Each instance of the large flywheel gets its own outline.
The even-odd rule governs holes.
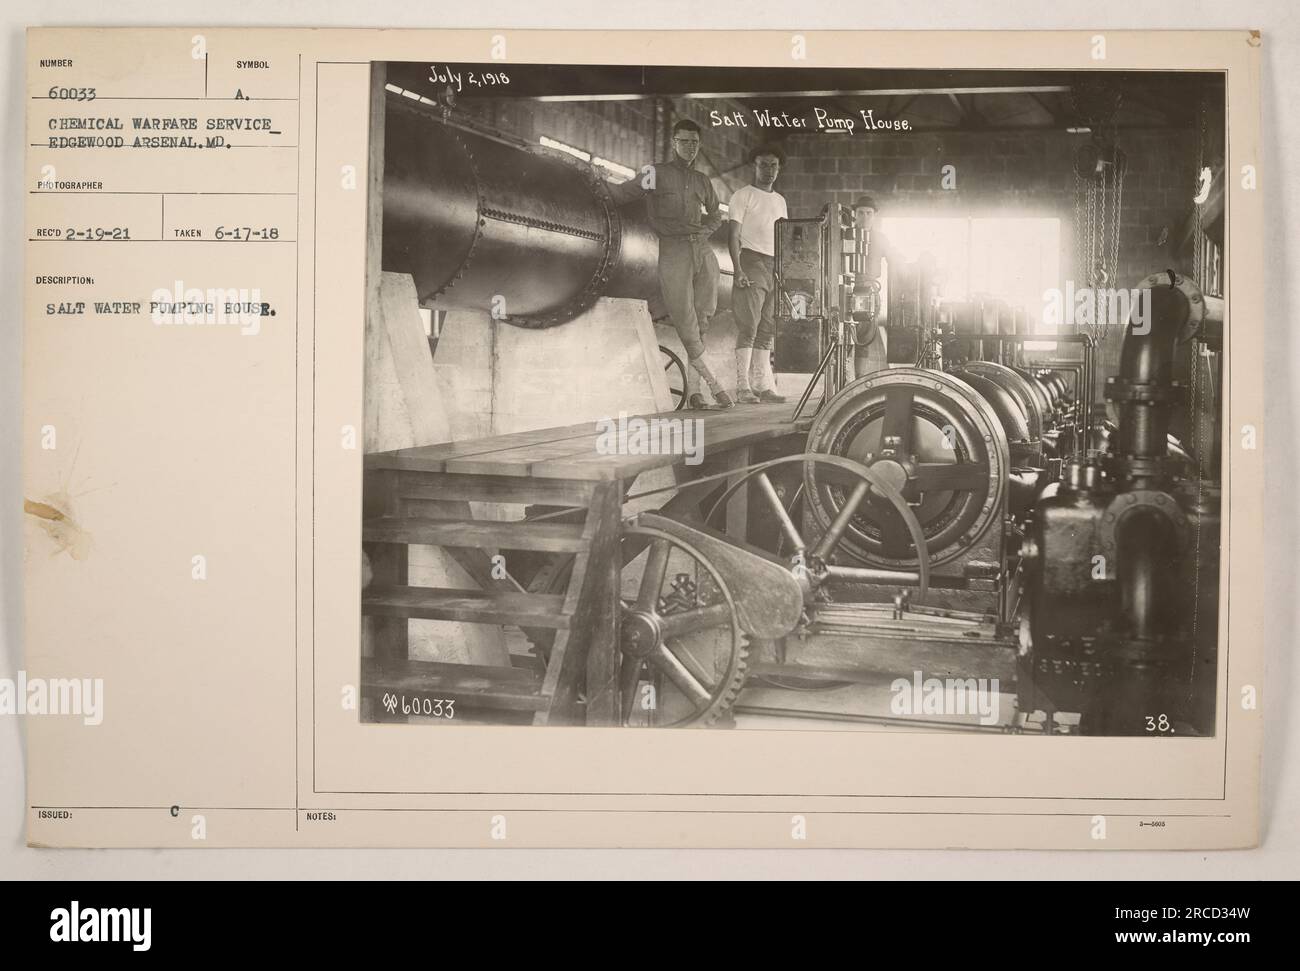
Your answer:
[[[990,404],[970,386],[943,372],[910,368],[888,369],[870,373],[845,387],[822,408],[810,430],[806,450],[847,457],[883,476],[907,501],[923,529],[931,566],[941,566],[977,544],[992,528],[999,528],[1011,463],[1006,432]],[[918,566],[917,548],[902,519],[877,492],[859,497],[840,480],[834,482],[814,463],[804,469],[806,506],[814,531],[829,531],[848,503],[857,505],[835,550],[838,563],[857,561],[885,569],[908,570]]]

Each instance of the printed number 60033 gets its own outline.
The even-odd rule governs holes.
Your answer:
[[[404,715],[414,715],[418,716],[454,718],[455,699],[443,699],[423,697],[410,697],[386,692],[381,699],[385,709],[391,714],[395,714],[399,711]]]

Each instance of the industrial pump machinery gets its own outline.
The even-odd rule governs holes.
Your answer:
[[[859,377],[822,401],[803,447],[804,453],[849,458],[890,486],[846,482],[841,470],[813,460],[802,463],[802,481],[777,491],[802,496],[802,534],[814,538],[796,553],[808,598],[805,628],[878,641],[903,628],[960,655],[962,636],[997,643],[1013,639],[1020,715],[1042,713],[1047,730],[1056,730],[1059,713],[1077,713],[1074,730],[1089,735],[1212,734],[1217,650],[1219,532],[1218,429],[1196,429],[1202,448],[1191,456],[1171,434],[1184,390],[1173,378],[1177,350],[1192,344],[1192,367],[1210,370],[1210,389],[1219,387],[1213,362],[1222,345],[1223,301],[1203,295],[1190,280],[1169,271],[1143,280],[1124,335],[1118,373],[1104,382],[1116,422],[1090,417],[1094,346],[1088,335],[1037,340],[1078,343],[1083,355],[1072,364],[1053,360],[1045,368],[1001,347],[1022,347],[1026,334],[980,327],[970,339],[926,332],[914,347],[942,346],[943,368],[892,367]],[[852,289],[855,282],[841,273],[824,281],[827,288]],[[892,602],[893,615],[871,614],[870,603]],[[806,320],[792,321],[799,344],[807,340]],[[829,350],[840,336],[832,326],[820,335]],[[972,625],[954,639],[952,622],[964,618]],[[981,359],[990,344],[1007,363]],[[902,516],[891,492],[907,503]]]
[[[628,520],[621,556],[623,571],[665,571],[668,547],[697,561],[693,580],[681,573],[659,604],[626,603],[620,638],[625,700],[650,673],[643,660],[671,599],[727,605],[744,630],[724,630],[694,656],[723,674],[716,693],[679,699],[671,725],[713,724],[726,718],[747,678],[803,690],[854,681],[864,672],[910,676],[918,659],[967,676],[1010,674],[1019,711],[998,730],[1117,735],[1214,733],[1219,587],[1219,433],[1196,416],[1187,448],[1171,433],[1188,424],[1174,359],[1187,356],[1217,394],[1224,304],[1171,270],[1145,279],[1124,334],[1118,372],[1103,382],[1113,422],[1093,400],[1098,383],[1092,337],[1028,335],[1023,315],[993,303],[942,305],[925,266],[891,269],[891,367],[853,377],[851,324],[877,315],[879,294],[862,275],[863,252],[850,209],[829,205],[819,218],[777,224],[778,370],[821,374],[821,393],[806,435],[791,432],[749,468],[729,471],[712,492]],[[505,295],[511,323],[533,327],[562,325],[608,294],[657,302],[657,242],[640,206],[615,207],[601,179],[569,161],[458,126],[391,96],[385,143],[383,267],[411,274],[425,306],[485,309],[494,295]],[[746,543],[720,532],[727,505],[742,488],[754,495]],[[555,556],[524,578],[529,590],[549,590],[567,567]],[[1035,359],[1024,348],[1027,340],[1054,342],[1063,356]],[[730,259],[720,239],[715,246],[724,273],[720,307],[729,303]],[[543,653],[544,634],[528,632]]]
[[[1115,423],[1093,415],[1094,344],[1090,335],[1033,338],[1081,348],[1077,359],[1029,361],[1021,348],[1029,336],[1007,310],[947,313],[919,298],[921,333],[912,341],[920,366],[883,368],[834,389],[834,370],[823,368],[828,387],[802,451],[850,459],[890,486],[845,482],[841,470],[815,461],[803,462],[802,481],[783,490],[802,499],[802,533],[814,539],[795,554],[808,597],[805,631],[832,631],[871,643],[901,629],[961,652],[948,624],[963,617],[973,625],[960,635],[995,643],[1014,637],[1019,714],[1043,713],[1046,730],[1058,730],[1059,713],[1077,713],[1074,731],[1090,735],[1212,734],[1217,655],[1219,534],[1218,429],[1196,428],[1194,457],[1171,434],[1185,390],[1173,378],[1178,348],[1193,346],[1192,368],[1210,371],[1209,389],[1220,386],[1213,362],[1222,345],[1223,301],[1203,295],[1190,280],[1169,271],[1143,280],[1124,335],[1118,373],[1104,382]],[[830,308],[814,333],[831,361],[844,332],[833,316],[861,288],[848,258],[826,260],[819,307]],[[819,222],[828,252],[852,251],[854,241],[830,206]],[[791,333],[797,357],[809,340],[809,319],[781,320]],[[807,292],[806,273],[782,273],[779,225],[777,279]],[[886,600],[896,607],[886,622],[866,605]],[[907,503],[902,516],[890,490]]]

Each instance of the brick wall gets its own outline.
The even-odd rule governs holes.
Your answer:
[[[863,191],[875,196],[887,215],[1040,215],[1062,219],[1062,271],[1068,273],[1072,268],[1075,182],[1072,164],[1074,152],[1088,137],[1058,132],[1022,134],[988,133],[853,135],[799,135],[785,141],[789,158],[776,187],[787,197],[791,217],[814,216],[826,202],[850,203]],[[1168,227],[1170,239],[1188,211],[1195,188],[1194,143],[1190,132],[1124,133],[1119,141],[1130,162],[1124,184],[1119,276],[1121,284],[1132,285],[1153,269],[1165,266],[1170,256],[1157,243],[1162,227]],[[951,191],[940,188],[941,167],[950,164],[956,167],[957,187]]]
[[[710,109],[725,107],[723,102],[683,99],[674,103],[677,117],[688,117],[702,127],[701,157],[696,164],[713,177],[714,185],[721,201],[727,202],[733,192],[752,181],[752,169],[748,162],[748,153],[765,140],[756,130],[735,127],[713,126],[709,116]]]
[[[484,99],[463,103],[463,109],[481,121],[499,130],[537,144],[542,136],[553,138],[590,153],[633,168],[652,160],[655,141],[655,109],[652,101],[535,102],[512,99]]]
[[[1073,155],[1089,136],[1045,131],[1028,133],[814,134],[793,136],[784,143],[789,157],[776,186],[787,198],[791,217],[814,217],[828,201],[849,204],[862,192],[875,196],[884,216],[1011,215],[1058,217],[1061,221],[1061,286],[1076,275],[1074,260],[1075,185]],[[1123,189],[1118,279],[1115,286],[1132,287],[1148,274],[1169,266],[1185,271],[1171,255],[1172,245],[1158,243],[1165,229],[1170,243],[1175,242],[1195,191],[1195,141],[1191,131],[1121,132],[1119,143],[1129,158]],[[1098,352],[1100,378],[1117,368],[1120,343],[1117,327]],[[956,166],[956,189],[944,190],[940,183],[942,166]]]
[[[1018,133],[970,133],[807,134],[790,136],[782,142],[789,158],[776,187],[787,197],[792,217],[815,215],[827,201],[849,203],[863,191],[877,196],[889,215],[993,214],[1011,210],[1025,214],[1056,216],[1062,220],[1062,272],[1071,272],[1073,260],[1074,181],[1072,155],[1089,137],[1057,131]],[[709,111],[735,108],[725,100],[659,99],[663,113],[657,121],[656,100],[539,102],[510,99],[485,99],[462,103],[462,108],[493,127],[535,143],[544,135],[631,168],[668,156],[658,124],[691,117],[704,129],[700,166],[711,175],[722,200],[750,180],[747,152],[765,140],[762,129],[710,125]],[[1131,286],[1153,269],[1166,267],[1171,257],[1157,243],[1163,227],[1174,240],[1195,191],[1194,137],[1191,131],[1121,132],[1120,144],[1129,156],[1120,251],[1120,283]],[[957,189],[948,192],[940,188],[940,168],[948,163],[957,167]]]
[[[826,202],[850,203],[863,191],[876,196],[886,215],[1027,215],[1055,217],[1061,220],[1061,286],[1077,276],[1074,257],[1075,185],[1072,156],[1089,137],[1053,130],[1019,133],[998,132],[819,134],[793,135],[781,142],[789,157],[776,186],[787,198],[791,217],[814,216]],[[494,127],[536,143],[543,134],[632,168],[668,155],[660,129],[664,119],[693,118],[703,129],[701,168],[710,174],[722,201],[749,181],[748,152],[765,139],[762,129],[712,126],[708,111],[734,108],[724,100],[670,99],[652,100],[550,103],[503,99],[472,102],[474,115]],[[1129,157],[1124,189],[1117,286],[1133,287],[1149,273],[1170,266],[1187,271],[1171,253],[1195,190],[1195,145],[1192,131],[1121,132],[1120,144]],[[1098,353],[1101,378],[1116,368],[1120,347],[1117,327]],[[956,166],[956,190],[941,189],[941,167]]]

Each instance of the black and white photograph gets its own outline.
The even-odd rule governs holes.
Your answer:
[[[1214,735],[1217,709],[1224,288],[1225,79],[1221,72],[991,71],[520,65],[403,62],[373,65],[361,613],[362,720],[432,724],[849,730],[1181,737]]]
[[[381,167],[381,279],[367,319],[363,585],[365,711],[375,720],[664,727],[836,728],[1060,734],[1213,734],[1217,677],[1223,210],[1223,78],[1215,73],[804,70],[392,64],[377,69],[383,125],[372,122],[372,165]]]
[[[14,926],[36,941],[168,954],[194,935],[168,879],[369,878],[358,898],[386,909],[399,879],[1054,881],[1026,913],[1078,945],[1252,943],[1274,909],[1222,882],[1293,877],[1296,829],[1294,507],[1297,339],[1289,280],[1299,123],[1287,106],[1300,38],[1274,0],[1160,15],[1107,1],[1052,11],[1019,3],[779,10],[750,6],[400,8],[382,0],[363,10],[171,9],[163,22],[134,0],[103,27],[92,12],[25,10],[10,15],[10,345],[12,451],[0,697],[0,777],[12,781],[0,868],[22,879],[107,881],[31,895]],[[974,935],[988,922],[979,908],[948,907]]]

